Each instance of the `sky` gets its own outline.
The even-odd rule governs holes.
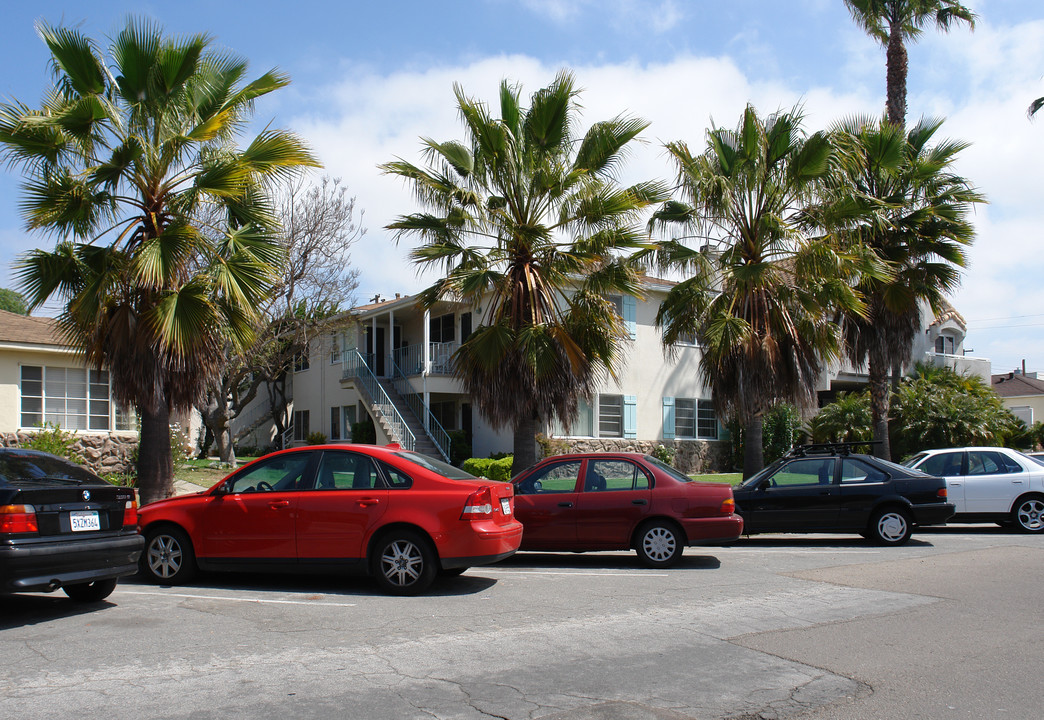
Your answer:
[[[560,69],[573,71],[581,88],[582,126],[622,114],[646,118],[651,124],[619,173],[623,182],[674,177],[662,145],[679,139],[701,149],[710,126],[734,127],[748,102],[763,114],[800,105],[811,133],[852,115],[882,115],[885,101],[885,51],[855,26],[841,0],[493,0],[231,2],[185,0],[175,3],[38,0],[5,6],[0,41],[0,100],[37,106],[51,81],[48,53],[33,29],[37,20],[78,27],[105,47],[128,17],[148,17],[170,34],[209,33],[217,46],[248,59],[252,78],[276,66],[291,76],[293,85],[258,101],[251,132],[270,126],[291,130],[303,137],[323,164],[323,173],[342,179],[362,210],[366,234],[352,250],[352,265],[361,272],[357,301],[417,292],[432,281],[409,262],[410,240],[397,241],[385,225],[418,208],[403,182],[379,172],[378,164],[399,158],[421,163],[421,136],[443,141],[465,137],[454,109],[453,85],[458,82],[469,96],[492,103],[503,78],[521,84],[524,97],[549,83]],[[979,17],[974,32],[961,24],[945,35],[929,28],[909,50],[908,124],[924,116],[946,120],[937,136],[970,142],[955,166],[990,202],[975,210],[976,237],[960,287],[950,300],[967,321],[966,354],[991,359],[996,374],[1026,365],[1027,371],[1044,371],[1044,111],[1033,121],[1025,113],[1030,101],[1044,95],[1044,4],[1039,0],[965,0]],[[0,287],[18,288],[11,265],[28,249],[53,246],[53,236],[27,234],[19,209],[18,170],[0,166]]]

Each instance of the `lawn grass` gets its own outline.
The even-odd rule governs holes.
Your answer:
[[[232,469],[213,459],[205,459],[193,458],[180,463],[175,469],[175,479],[188,482],[208,489],[230,473]],[[237,458],[237,467],[257,458],[251,457]]]
[[[742,473],[711,473],[707,474],[703,474],[689,475],[695,480],[704,482],[727,483],[734,486],[738,484],[742,478]]]

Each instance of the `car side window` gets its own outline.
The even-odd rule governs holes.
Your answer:
[[[396,489],[403,489],[411,487],[413,482],[411,477],[401,470],[387,463],[381,462],[380,466],[391,488]]]
[[[584,492],[599,491],[646,490],[650,487],[649,478],[641,468],[634,463],[624,460],[589,460],[585,471]]]
[[[539,469],[527,477],[518,484],[518,493],[523,494],[539,494],[570,493],[574,491],[581,464],[579,460],[552,464]]]
[[[951,452],[949,453],[941,453],[933,455],[925,459],[923,463],[917,467],[917,469],[928,474],[938,476],[958,476],[962,474],[962,470],[963,452]]]
[[[333,490],[372,489],[378,485],[379,477],[375,470],[372,459],[362,454],[338,451],[325,451],[320,462],[316,490]]]
[[[860,483],[878,483],[887,481],[889,477],[886,473],[872,466],[865,462],[855,458],[842,458],[842,476],[841,480],[843,484]]]
[[[256,463],[252,465],[226,483],[226,488],[229,493],[267,492],[299,490],[311,486],[311,479],[306,473],[313,454],[309,452],[300,452],[274,456]]]
[[[823,458],[805,458],[792,461],[781,467],[770,479],[770,485],[774,487],[784,487],[818,485],[828,485],[833,483],[834,461],[833,456]]]
[[[968,454],[968,475],[1006,474],[1021,471],[1021,466],[1018,466],[1001,453],[992,451],[975,451]]]

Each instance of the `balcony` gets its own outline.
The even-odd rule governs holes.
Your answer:
[[[937,367],[947,367],[962,375],[977,376],[990,385],[992,368],[990,359],[980,358],[964,355],[949,354],[933,352],[926,352],[924,358],[924,363]]]

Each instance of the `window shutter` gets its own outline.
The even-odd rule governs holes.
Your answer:
[[[624,410],[623,424],[624,422],[623,434],[625,438],[636,438],[636,426],[637,422],[636,413],[636,396],[624,396],[623,400]]]
[[[675,438],[675,410],[673,397],[663,397],[663,438],[666,440]]]
[[[623,316],[625,326],[631,340],[637,340],[636,321],[636,298],[625,294],[622,298]]]

